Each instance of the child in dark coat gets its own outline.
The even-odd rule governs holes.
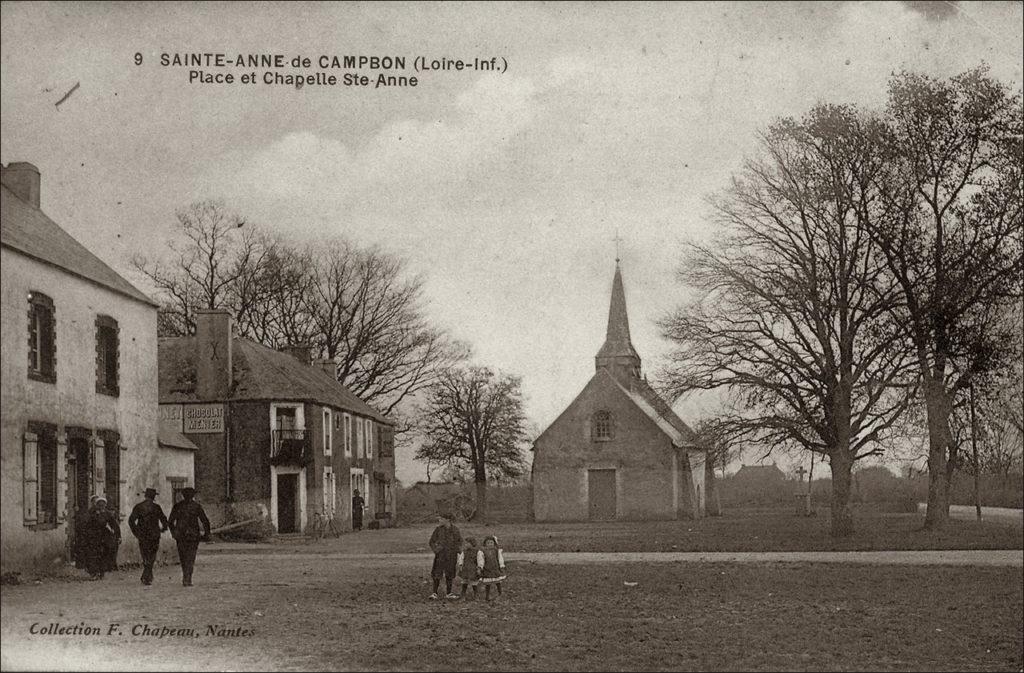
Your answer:
[[[505,562],[502,551],[495,536],[491,535],[484,539],[482,552],[483,560],[483,566],[481,572],[481,581],[485,587],[485,599],[491,601],[490,591],[492,585],[496,586],[497,594],[501,596],[501,584],[506,578]]]
[[[461,588],[460,597],[465,597],[468,586],[473,588],[474,599],[478,592],[479,580],[484,562],[483,552],[477,546],[475,538],[466,538],[464,547],[458,558],[458,567],[457,574],[461,582]]]

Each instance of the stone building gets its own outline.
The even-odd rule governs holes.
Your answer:
[[[40,209],[40,172],[30,163],[12,163],[2,168],[2,197],[0,201],[0,263],[2,384],[0,388],[2,481],[2,567],[45,567],[77,557],[76,523],[94,495],[103,493],[122,520],[145,487],[161,484],[169,471],[187,483],[192,479],[192,453],[186,449],[158,449],[157,388],[154,375],[157,358],[157,305],[63,230]],[[120,552],[122,561],[138,558],[137,545],[125,544]]]
[[[357,488],[366,501],[362,525],[389,526],[395,514],[393,424],[336,380],[334,362],[311,361],[309,348],[292,347],[289,353],[276,351],[234,334],[230,311],[216,309],[197,312],[196,336],[159,339],[160,430],[186,439],[197,446],[196,489],[214,526],[265,515],[279,533],[302,532],[312,524],[316,513],[326,514],[342,526],[351,526],[351,495]]]
[[[677,519],[703,516],[705,507],[705,453],[697,444],[695,434],[650,387],[641,373],[641,359],[631,343],[622,277],[617,262],[614,276],[606,338],[597,354],[595,374],[568,407],[534,442],[533,482],[534,516],[537,521]]]

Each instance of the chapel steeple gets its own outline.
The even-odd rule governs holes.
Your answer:
[[[630,379],[640,379],[641,360],[631,342],[623,283],[617,258],[612,288],[606,338],[595,359],[597,369],[606,369],[621,383],[628,385]]]

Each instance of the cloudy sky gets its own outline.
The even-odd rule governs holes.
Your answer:
[[[30,161],[42,170],[42,209],[107,262],[138,282],[126,262],[135,252],[159,250],[172,230],[174,209],[200,198],[222,198],[252,221],[311,242],[340,235],[395,251],[425,276],[432,318],[474,346],[476,361],[522,376],[530,418],[542,429],[566,406],[593,372],[593,356],[602,342],[618,232],[634,342],[651,375],[667,350],[654,322],[685,296],[674,278],[681,242],[708,232],[706,199],[756,150],[757,132],[775,117],[800,114],[818,101],[880,105],[890,73],[904,68],[946,77],[986,61],[994,75],[1018,88],[1022,81],[1022,4],[941,3],[416,4],[88,4],[4,3],[0,8],[1,161]],[[404,72],[420,79],[415,89],[189,84],[186,69],[159,66],[160,53],[189,53],[388,56],[439,58],[504,58],[507,72]],[[420,468],[405,460],[398,474],[406,483],[423,477]],[[708,409],[692,400],[678,407],[689,421]],[[59,106],[54,104],[78,82],[81,86]]]

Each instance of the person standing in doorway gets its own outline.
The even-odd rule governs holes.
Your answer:
[[[364,499],[362,498],[358,489],[353,491],[352,504],[352,517],[353,529],[358,531],[362,529],[362,520],[365,503]]]
[[[144,500],[135,505],[128,520],[129,527],[139,543],[143,566],[141,581],[143,585],[151,585],[153,580],[153,569],[157,553],[159,549],[161,533],[168,529],[169,525],[162,509],[155,501],[158,492],[152,488],[146,488],[144,494]]]
[[[92,579],[97,580],[102,579],[107,570],[116,570],[116,555],[120,540],[120,529],[115,515],[106,507],[107,503],[105,496],[93,496],[93,502],[83,521],[82,532],[82,552],[84,564]]]
[[[192,577],[195,560],[200,540],[209,541],[211,528],[209,520],[201,505],[194,500],[196,492],[193,487],[186,487],[181,492],[182,500],[175,504],[172,508],[168,521],[173,536],[176,541],[179,557],[182,569],[182,584],[187,587],[192,586]]]
[[[456,574],[457,557],[462,550],[463,541],[460,531],[454,524],[454,516],[450,513],[442,513],[438,520],[440,525],[435,528],[429,542],[429,546],[435,555],[431,572],[433,584],[433,591],[429,599],[435,600],[439,598],[438,590],[441,578],[444,577],[446,588],[446,598],[454,600],[459,598],[458,594],[453,593],[452,584]]]

